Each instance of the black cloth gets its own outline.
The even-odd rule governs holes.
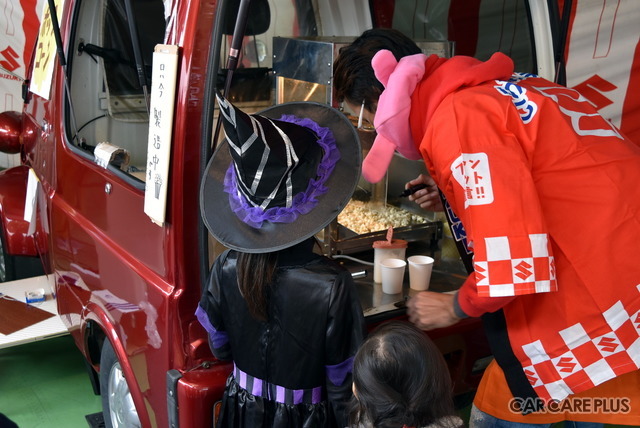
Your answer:
[[[18,425],[7,417],[7,416],[1,413],[0,414],[0,428],[18,428]]]
[[[232,373],[228,379],[218,426],[227,427],[298,427],[343,427],[347,425],[347,406],[351,396],[351,370],[338,386],[328,377],[327,366],[336,366],[346,362],[348,366],[365,336],[364,317],[352,277],[348,271],[335,262],[312,252],[313,239],[280,251],[274,284],[269,289],[267,322],[258,321],[249,314],[246,303],[239,290],[236,272],[237,252],[229,250],[220,255],[213,266],[207,288],[204,292],[200,303],[215,330],[228,334],[228,343],[212,350],[219,359],[232,359],[238,368],[249,375],[292,390],[322,387],[322,402],[314,404],[286,404],[255,396],[238,385]]]

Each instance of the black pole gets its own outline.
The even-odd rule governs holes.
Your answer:
[[[251,0],[240,0],[239,8],[231,44],[227,65],[227,77],[225,83],[225,96],[229,89],[232,81],[233,73],[237,68],[238,61],[245,33],[247,21],[248,11]]]
[[[144,68],[144,63],[141,52],[141,48],[136,27],[135,26],[135,18],[130,0],[124,0],[125,6],[130,35],[132,42],[137,74],[139,83],[142,87],[147,109],[147,113],[150,114],[150,103],[147,84],[146,75]]]
[[[564,56],[566,48],[571,11],[573,2],[572,0],[565,0],[560,21],[560,31],[558,45],[558,50],[556,54],[557,69],[555,82],[566,87],[566,65]]]
[[[66,61],[64,53],[62,41],[60,28],[59,26],[55,4],[55,0],[48,0],[49,11],[51,16],[51,20],[56,44],[58,59],[61,65],[64,69],[66,66]]]
[[[228,96],[234,72],[237,66],[243,39],[245,34],[249,7],[251,0],[241,0],[239,6],[238,12],[227,63],[227,73],[225,78],[225,82],[223,95]],[[219,135],[221,120],[219,115],[218,117],[213,136],[212,151],[215,151]]]
[[[72,141],[78,136],[78,132],[75,117],[74,109],[72,103],[70,90],[67,77],[66,60],[62,40],[55,4],[55,0],[48,0],[49,13],[50,13],[53,32],[56,43],[56,47],[58,60],[63,70],[63,77],[67,101],[69,105],[69,115],[72,129],[74,133]]]

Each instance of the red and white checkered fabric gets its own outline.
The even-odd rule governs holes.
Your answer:
[[[620,301],[619,301],[602,314],[608,326],[608,331],[604,331],[599,336],[591,337],[580,323],[574,325],[559,332],[559,343],[543,343],[539,340],[526,344],[522,348],[528,359],[529,366],[523,360],[525,373],[536,393],[543,399],[561,400],[574,393],[597,385],[631,370],[640,369],[640,309],[630,314]],[[560,353],[549,355],[545,349],[560,349]]]
[[[543,292],[555,291],[557,287],[554,261],[546,234],[532,234],[521,237],[506,236],[485,238],[475,243],[474,254],[474,263],[478,294],[482,297],[510,296]]]

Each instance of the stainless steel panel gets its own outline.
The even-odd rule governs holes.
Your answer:
[[[276,79],[276,104],[292,101],[314,101],[334,105],[332,97],[332,79],[334,60],[338,56],[340,48],[352,42],[356,37],[315,37],[293,38],[273,37],[273,69]],[[403,209],[421,213],[428,217],[428,212],[421,212],[419,207],[405,199],[397,198],[406,182],[427,171],[422,161],[410,161],[396,154],[382,184],[372,185],[361,180],[358,187],[374,198],[370,199],[384,204],[390,203]],[[370,250],[374,241],[385,239],[387,231],[383,230],[359,235],[334,221],[323,231],[324,253],[328,255],[353,253]],[[430,221],[425,224],[394,228],[394,238],[415,241],[435,242],[442,238],[443,232],[442,221]],[[424,53],[448,57],[453,54],[453,42],[438,42],[416,41]],[[370,148],[375,135],[375,130],[358,132],[363,144],[364,156]],[[351,117],[352,121],[358,119]]]

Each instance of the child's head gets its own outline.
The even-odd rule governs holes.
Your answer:
[[[454,413],[453,407],[451,382],[448,368],[439,350],[424,332],[408,322],[393,321],[381,325],[369,335],[355,356],[353,371],[353,382],[355,399],[350,421],[355,425],[362,424],[378,427],[421,427],[438,422]]]

